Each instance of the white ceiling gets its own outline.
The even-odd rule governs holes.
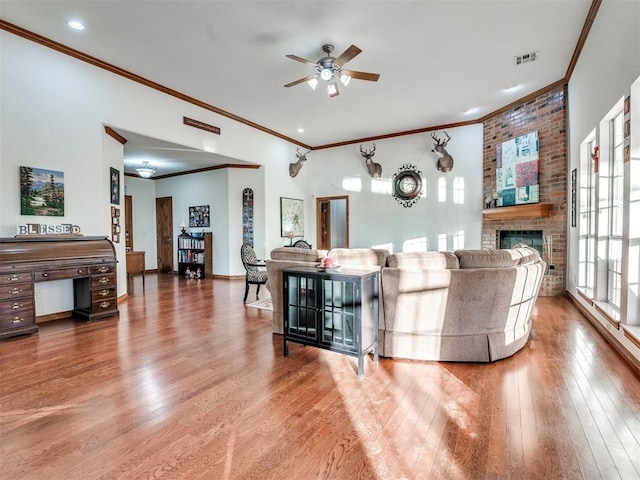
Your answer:
[[[302,144],[314,147],[368,137],[475,120],[564,77],[593,0],[479,0],[243,1],[210,1],[0,0],[1,19],[90,55],[260,125]],[[322,87],[313,91],[304,83],[285,89],[283,85],[315,72],[314,67],[284,57],[290,53],[314,62],[325,55],[320,47],[327,42],[335,45],[334,57],[353,43],[363,51],[345,66],[350,69],[381,74],[378,82],[354,80],[331,100]],[[179,154],[196,155],[172,145],[150,145],[155,147],[176,149],[170,159],[180,163],[162,174],[191,165],[191,159],[180,160]],[[538,61],[516,67],[514,56],[538,51]],[[218,159],[210,155],[195,159],[195,169],[210,163],[231,163],[229,158]],[[142,137],[130,140],[125,149],[141,150],[147,141]],[[81,32],[70,29],[65,22],[77,18],[87,27]],[[520,90],[509,93],[502,90],[520,84]]]

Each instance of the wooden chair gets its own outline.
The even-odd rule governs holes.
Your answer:
[[[301,239],[294,242],[293,247],[309,249],[311,249],[311,245],[306,241]]]
[[[253,284],[257,285],[256,300],[259,300],[259,295],[260,285],[267,283],[267,274],[266,270],[262,270],[259,268],[266,268],[265,262],[257,259],[255,252],[252,246],[248,244],[243,244],[241,248],[241,259],[246,272],[246,281],[244,299],[243,301],[246,302],[250,285]]]

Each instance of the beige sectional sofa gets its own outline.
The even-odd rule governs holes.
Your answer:
[[[290,248],[275,249],[267,261],[268,283],[274,307],[273,318],[273,332],[282,334],[283,316],[282,293],[282,268],[315,264],[324,256],[330,256],[340,265],[379,266],[381,283],[379,349],[380,356],[424,360],[478,362],[488,362],[511,356],[525,345],[531,332],[531,317],[546,267],[537,250],[527,247],[504,250],[459,250],[455,252],[422,252],[389,254],[385,250],[362,249],[335,249],[328,252]]]

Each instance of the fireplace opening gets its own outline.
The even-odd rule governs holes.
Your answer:
[[[505,230],[503,231],[499,231],[499,245],[501,249],[509,249],[520,243],[523,243],[538,250],[541,256],[543,255],[543,230]]]

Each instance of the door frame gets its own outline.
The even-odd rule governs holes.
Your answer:
[[[342,195],[340,196],[316,197],[316,242],[317,248],[320,248],[322,243],[321,238],[323,225],[322,224],[322,216],[321,207],[324,202],[329,202],[333,200],[345,200],[346,204],[346,248],[349,248],[350,241],[349,238],[349,195]]]

